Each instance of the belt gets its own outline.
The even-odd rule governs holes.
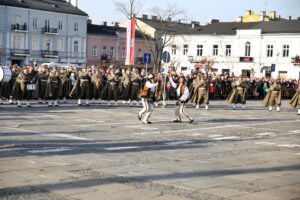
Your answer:
[[[52,81],[50,82],[58,83],[60,81]]]
[[[109,82],[109,84],[114,85],[118,83],[113,82]]]
[[[279,91],[272,91],[272,93],[279,93]]]
[[[134,85],[139,85],[139,83],[131,83]]]
[[[87,80],[89,79],[80,79],[80,81],[85,82],[89,81]]]
[[[47,82],[47,80],[41,79],[42,82]]]
[[[236,88],[239,90],[243,90],[245,88],[239,87]]]

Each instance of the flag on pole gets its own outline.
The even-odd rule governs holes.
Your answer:
[[[134,56],[135,50],[134,52],[135,42],[135,26],[136,24],[135,19],[133,19],[128,21],[127,29],[126,40],[126,58],[125,65],[134,65]]]

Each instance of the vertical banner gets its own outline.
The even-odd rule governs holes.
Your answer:
[[[127,29],[126,40],[126,58],[125,65],[134,65],[134,61],[135,45],[135,26],[136,24],[135,19],[133,19],[128,21]]]

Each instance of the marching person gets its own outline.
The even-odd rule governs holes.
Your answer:
[[[197,76],[197,78],[193,80],[192,86],[194,93],[193,91],[193,95],[191,98],[191,102],[195,104],[196,104],[196,110],[198,110],[200,106],[200,105],[205,104],[205,107],[206,111],[208,109],[209,99],[209,92],[208,85],[209,87],[207,80],[206,81],[204,75],[199,73]]]
[[[35,95],[38,99],[38,103],[45,103],[46,89],[47,84],[49,77],[49,71],[48,66],[42,66],[38,74],[38,78],[36,86]]]
[[[227,97],[226,101],[229,105],[230,103],[235,111],[236,108],[236,104],[242,104],[242,110],[246,109],[245,108],[246,100],[246,85],[241,75],[238,79],[233,81],[232,84],[232,90],[228,97]]]
[[[123,104],[125,104],[127,100],[129,104],[130,102],[130,106],[132,106],[131,100],[129,98],[129,94],[131,83],[131,71],[129,67],[128,69],[124,70],[123,68],[122,73],[122,75],[120,85],[121,83],[120,87],[121,97],[123,100]]]
[[[155,94],[156,88],[158,84],[154,82],[154,76],[153,74],[149,74],[148,77],[148,79],[145,84],[141,93],[141,98],[143,106],[143,108],[138,114],[138,119],[143,121],[142,122],[145,124],[151,124],[151,122],[149,120],[150,117],[152,112],[153,112],[153,103],[155,100]]]
[[[297,115],[300,115],[300,80],[298,80],[298,87],[295,94],[291,100],[289,104],[292,108],[297,108],[298,106],[298,110]]]
[[[95,70],[93,75],[92,76],[92,85],[93,93],[92,91],[93,95],[93,100],[98,99],[98,102],[102,101],[101,100],[101,94],[103,85],[102,81],[102,77],[99,69]]]
[[[110,100],[111,102],[112,98],[115,102],[115,106],[118,106],[118,102],[117,104],[118,98],[118,87],[119,77],[118,77],[113,69],[111,69],[108,75],[107,80],[108,87],[107,85],[108,92],[107,94],[108,106],[112,105],[110,104]]]
[[[139,74],[138,70],[137,69],[133,69],[133,73],[131,78],[130,95],[130,102],[131,107],[134,100],[136,102],[136,106],[139,107],[139,96],[141,85],[142,78]]]
[[[176,104],[175,113],[175,115],[176,119],[172,122],[178,123],[182,121],[181,119],[181,115],[184,115],[189,121],[189,123],[192,123],[194,120],[185,112],[186,104],[188,101],[189,95],[189,91],[188,87],[185,82],[185,78],[184,76],[180,76],[179,78],[179,82],[178,84],[174,83],[172,76],[170,74],[169,79],[170,83],[171,82],[173,88],[177,89],[176,90],[178,100]]]
[[[282,93],[281,87],[275,79],[272,83],[272,84],[268,90],[268,92],[262,103],[263,106],[265,107],[269,107],[269,111],[272,111],[273,106],[276,106],[277,108],[277,112],[280,112],[281,101]]]
[[[56,107],[58,106],[58,102],[60,95],[61,97],[62,90],[61,83],[61,79],[59,75],[59,71],[57,67],[55,66],[50,73],[49,76],[47,83],[46,92],[45,91],[46,99],[48,99],[48,107],[54,106]]]
[[[61,96],[63,100],[63,103],[67,103],[67,97],[69,96],[70,90],[70,84],[69,79],[70,75],[65,68],[61,68],[60,73],[61,83],[61,87],[62,91]]]
[[[86,101],[86,105],[89,106],[90,92],[91,78],[87,69],[88,68],[82,68],[81,72],[79,73],[78,78],[70,94],[70,97],[77,96],[78,98],[78,105],[81,106],[82,104],[82,99],[85,99]]]

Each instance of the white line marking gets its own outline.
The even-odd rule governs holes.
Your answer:
[[[106,150],[110,151],[123,150],[138,149],[142,147],[134,146],[128,146],[126,147],[117,147],[103,148]]]
[[[296,144],[280,144],[276,146],[281,147],[285,147],[289,148],[300,147],[300,145]]]
[[[192,134],[187,134],[187,136],[203,136],[203,134],[199,133],[190,133]]]
[[[173,142],[164,143],[165,145],[174,146],[183,145],[195,143],[192,141],[175,141]]]
[[[70,135],[66,134],[56,134],[46,133],[34,131],[18,128],[5,127],[3,127],[5,128],[13,130],[22,131],[31,133],[35,133],[45,137],[54,137],[67,138],[77,140],[90,141],[94,141],[93,139],[80,137]]]
[[[142,127],[141,130],[157,130],[159,128],[151,127]]]
[[[42,153],[54,153],[68,151],[73,150],[70,148],[60,147],[62,148],[48,149],[44,149],[36,150],[29,151],[27,152],[35,154]]]
[[[222,137],[212,138],[215,140],[228,140],[237,139],[240,137],[234,136],[224,136],[226,137]]]
[[[254,135],[261,136],[267,136],[276,135],[276,133],[266,132],[262,133],[258,133]]]
[[[207,137],[212,138],[221,137],[223,135],[214,134],[216,135],[210,135]]]
[[[276,145],[276,143],[272,142],[253,142],[256,144],[269,146],[274,145]]]
[[[300,130],[295,130],[291,131],[288,131],[292,133],[297,133],[295,134],[300,133]]]

